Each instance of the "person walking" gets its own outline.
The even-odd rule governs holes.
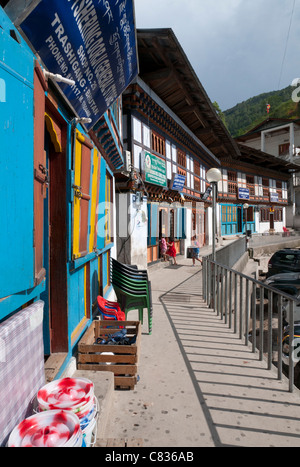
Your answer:
[[[192,238],[193,241],[192,246],[193,247],[192,252],[192,256],[193,266],[195,266],[195,260],[199,261],[202,265],[202,259],[201,261],[199,257],[200,253],[200,247],[199,243],[196,238],[196,236],[195,234]]]
[[[170,256],[171,257],[174,259],[174,265],[177,265],[176,258],[176,251],[173,237],[170,237],[169,242],[167,242],[168,250],[167,248],[166,255],[168,258],[168,260]]]

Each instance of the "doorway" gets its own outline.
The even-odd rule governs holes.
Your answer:
[[[270,230],[274,230],[274,212],[270,212]]]
[[[48,351],[51,353],[68,352],[68,322],[67,299],[67,210],[66,197],[67,189],[66,182],[67,178],[66,173],[66,128],[61,119],[48,113],[46,117],[45,142],[45,148],[49,178],[49,182],[48,195],[45,201],[44,244],[44,256],[47,273],[45,311],[48,318],[45,322],[44,334],[46,342],[48,341]]]
[[[238,233],[242,233],[243,227],[243,221],[242,212],[242,208],[241,206],[237,206],[237,229]]]
[[[162,207],[159,209],[158,216],[158,229],[159,241],[162,237],[164,238],[168,238],[170,234],[170,224],[169,226],[170,220],[170,215],[169,208],[167,207]],[[160,245],[160,241],[159,243],[158,252],[158,258],[162,258]]]

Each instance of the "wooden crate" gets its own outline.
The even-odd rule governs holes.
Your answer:
[[[140,321],[116,321],[94,320],[78,344],[78,370],[105,371],[110,371],[114,373],[114,378],[115,388],[126,388],[133,389],[137,381],[138,374],[137,373],[140,348],[141,334],[141,325]],[[132,338],[136,334],[136,343],[129,345],[115,345],[99,344],[95,343],[98,338],[103,339],[107,339],[108,335],[114,334],[119,331],[121,326],[125,327],[127,331],[126,337]],[[102,352],[109,352],[115,355],[103,355]]]

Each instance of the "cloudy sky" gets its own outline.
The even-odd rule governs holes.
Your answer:
[[[283,88],[291,84],[295,78],[300,78],[300,0],[135,0],[136,24],[137,28],[172,28],[175,34],[211,100],[218,102],[222,110],[226,110],[243,101],[258,94]]]

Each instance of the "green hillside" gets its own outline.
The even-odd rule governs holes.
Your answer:
[[[265,93],[259,95],[251,98],[223,112],[225,119],[226,125],[231,135],[235,137],[242,135],[269,117],[272,118],[300,118],[300,105],[292,100],[292,93],[297,88],[289,86],[281,90]],[[267,104],[271,105],[269,115],[267,112]]]

